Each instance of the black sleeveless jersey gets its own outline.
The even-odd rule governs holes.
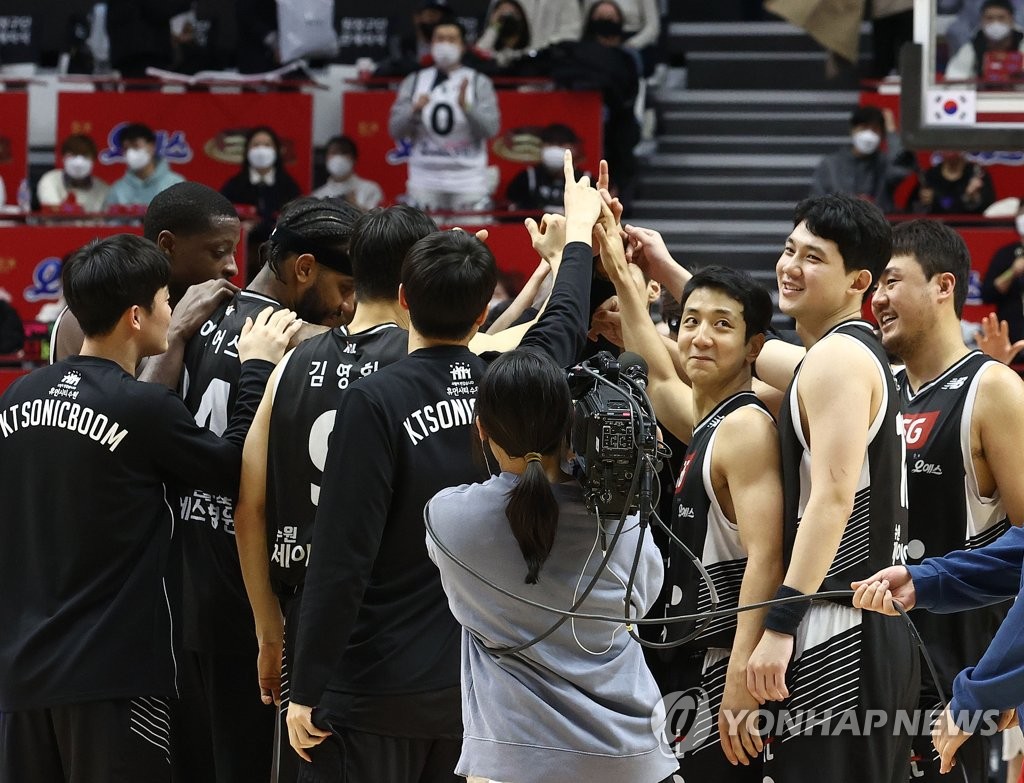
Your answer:
[[[849,590],[851,582],[903,561],[907,534],[907,511],[904,431],[898,390],[886,356],[869,323],[861,320],[850,320],[833,327],[822,339],[851,339],[870,354],[883,383],[883,398],[878,411],[869,428],[868,445],[857,486],[852,512],[820,591]],[[788,569],[797,533],[811,490],[810,471],[812,448],[801,426],[798,395],[800,372],[798,368],[784,398],[779,421],[784,497],[784,562]],[[832,415],[842,419],[846,412],[836,409]],[[839,602],[850,606],[850,598]]]
[[[278,378],[270,422],[268,447],[266,520],[271,576],[275,589],[284,590],[301,585],[305,576],[329,439],[334,427],[335,415],[345,391],[352,383],[408,355],[408,332],[393,323],[385,323],[351,335],[344,326],[303,342],[287,357]]]
[[[907,449],[908,489],[910,504],[907,563],[916,564],[926,557],[940,557],[954,550],[979,548],[998,538],[1010,527],[999,497],[980,497],[971,454],[971,421],[982,374],[997,363],[981,352],[973,351],[915,392],[909,386],[905,370],[897,374],[903,402]],[[1006,613],[1008,604],[951,614],[935,614],[916,610],[912,616],[948,689],[952,679],[961,669],[978,661]]]
[[[184,565],[183,624],[184,643],[188,649],[215,652],[242,651],[255,646],[254,621],[243,582],[234,536],[234,497],[213,495],[198,489],[182,488],[175,511],[181,524]],[[262,294],[243,290],[215,311],[186,346],[182,392],[187,407],[197,423],[219,435],[223,433],[236,400],[241,365],[237,354],[237,344],[246,319],[255,317],[268,306],[278,310],[284,305]]]
[[[672,531],[700,559],[716,589],[720,610],[738,606],[741,584],[748,555],[741,543],[737,526],[726,517],[714,492],[711,474],[712,454],[719,426],[731,413],[746,407],[755,407],[771,419],[771,414],[753,392],[736,393],[724,400],[695,427],[676,486],[670,523]],[[670,541],[665,560],[665,617],[709,611],[711,607],[710,594],[707,585],[688,556]],[[679,649],[695,651],[711,647],[732,648],[737,623],[736,615],[713,620],[699,635]],[[673,641],[692,633],[700,623],[680,622],[666,625],[663,641]]]

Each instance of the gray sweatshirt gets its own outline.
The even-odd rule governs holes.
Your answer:
[[[569,621],[543,641],[515,655],[495,657],[486,648],[516,645],[546,630],[558,617],[507,597],[486,586],[441,552],[427,533],[427,551],[438,566],[453,615],[462,625],[463,750],[456,772],[511,783],[546,783],[551,780],[586,780],[590,783],[654,783],[670,776],[679,766],[661,737],[652,728],[652,716],[662,697],[643,657],[642,649],[619,624],[591,621]],[[584,507],[580,488],[575,482],[553,486],[561,511],[554,545],[535,585],[525,584],[527,567],[505,517],[506,495],[518,478],[512,473],[503,473],[485,482],[442,490],[428,504],[425,514],[438,537],[454,554],[500,586],[528,599],[566,609],[585,588],[601,560],[597,521]],[[627,520],[606,571],[579,611],[613,616],[623,614],[624,589],[639,537],[636,517]],[[657,598],[663,575],[662,558],[648,531],[645,536],[633,597],[633,615],[644,615]],[[618,520],[604,523],[609,542]],[[486,640],[483,644],[469,630]]]

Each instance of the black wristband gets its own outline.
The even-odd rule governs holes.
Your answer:
[[[811,601],[795,601],[787,603],[772,605],[765,620],[765,628],[780,633],[795,636],[798,628],[809,608]],[[804,594],[784,584],[778,588],[773,600],[803,596]]]

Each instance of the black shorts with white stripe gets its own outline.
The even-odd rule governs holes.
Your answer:
[[[916,720],[920,671],[918,651],[904,621],[825,602],[812,605],[797,634],[794,655],[785,678],[791,696],[780,704],[764,752],[764,775],[776,783],[810,780],[827,780],[831,783],[907,783],[910,762],[912,722]]]
[[[132,699],[108,700],[0,713],[0,783],[63,783],[67,780],[100,781],[107,783],[170,783],[168,702],[155,696]]]

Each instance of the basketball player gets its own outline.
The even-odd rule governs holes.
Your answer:
[[[618,236],[602,244],[602,263],[618,292],[624,347],[645,357],[649,370],[648,392],[660,423],[688,446],[676,488],[670,527],[702,561],[713,580],[723,609],[770,599],[782,580],[782,485],[779,471],[778,438],[773,418],[752,391],[751,366],[763,344],[773,309],[769,294],[749,276],[723,267],[711,267],[692,275],[680,294],[682,306],[678,345],[692,389],[679,378],[673,360],[649,316],[645,298],[629,272]],[[687,733],[699,739],[680,760],[682,777],[689,779],[760,781],[761,737],[738,716],[759,709],[747,688],[746,663],[761,633],[765,611],[751,611],[712,624],[688,644],[662,656],[672,680],[660,683],[666,694],[700,687],[709,695],[708,711]],[[665,589],[665,614],[692,613],[709,607],[709,593],[683,552],[668,544]],[[668,624],[663,641],[678,640],[694,629],[694,625]]]
[[[159,193],[148,206],[144,220],[144,236],[158,246],[169,258],[171,265],[169,287],[174,315],[168,334],[169,346],[159,366],[154,365],[141,379],[163,383],[172,388],[176,387],[180,374],[184,345],[212,312],[238,290],[228,281],[238,274],[235,257],[241,226],[234,206],[217,191],[195,182],[180,182]],[[53,326],[51,363],[78,353],[83,341],[83,334],[73,314],[66,307]]]
[[[436,568],[427,556],[422,516],[424,503],[441,488],[484,478],[487,472],[471,452],[476,384],[486,364],[465,346],[484,320],[497,276],[492,255],[478,240],[461,232],[439,232],[417,242],[405,259],[399,296],[410,317],[410,355],[354,384],[342,398],[325,464],[312,545],[313,556],[305,579],[287,719],[292,747],[309,763],[300,765],[299,781],[335,780],[345,771],[348,781],[453,781],[462,732],[459,679],[459,628],[449,611]],[[548,307],[520,346],[546,353],[562,366],[573,362],[583,346],[591,269],[591,234],[602,203],[586,177],[566,188],[566,247]],[[572,161],[567,154],[566,166],[571,179]]]
[[[349,248],[358,307],[351,323],[305,341],[287,355],[273,375],[246,442],[239,500],[236,509],[236,541],[245,584],[255,619],[259,653],[259,681],[264,703],[281,703],[282,645],[287,630],[289,650],[294,649],[300,595],[308,559],[328,442],[340,402],[351,383],[408,355],[407,313],[400,306],[397,298],[401,265],[410,246],[437,229],[432,220],[411,206],[397,206],[366,213],[355,223]],[[279,781],[296,779],[298,758],[288,746],[286,725],[281,736],[285,752],[279,754]]]
[[[62,272],[65,296],[86,337],[79,354],[18,379],[0,399],[0,487],[5,507],[0,519],[0,591],[0,780],[4,783],[48,783],[70,780],[128,783],[170,780],[167,700],[175,695],[176,658],[173,649],[171,610],[165,578],[175,525],[167,499],[167,484],[202,486],[212,494],[231,494],[237,485],[242,443],[270,371],[298,326],[292,312],[264,309],[246,324],[237,346],[241,368],[236,407],[221,437],[197,426],[179,398],[162,386],[137,382],[133,376],[139,358],[165,350],[170,319],[168,259],[150,241],[128,234],[86,244],[69,259]]]
[[[473,210],[489,207],[489,197],[487,140],[496,134],[500,126],[499,108],[492,83],[488,77],[461,64],[466,49],[464,28],[457,21],[443,21],[433,28],[431,48],[433,65],[409,75],[401,84],[389,118],[389,132],[396,141],[411,139],[408,166],[407,194],[416,207],[431,210]]]
[[[808,351],[786,393],[779,422],[784,490],[784,553],[787,571],[777,598],[848,588],[852,576],[879,569],[902,558],[907,526],[905,456],[898,393],[884,353],[869,324],[859,319],[862,300],[891,257],[891,229],[877,206],[848,196],[832,195],[808,199],[797,206],[793,228],[777,265],[780,310],[796,319],[797,331]],[[880,710],[891,718],[895,710],[916,707],[919,678],[917,654],[905,625],[862,612],[844,601],[776,605],[768,612],[763,635],[748,664],[748,688],[760,701],[777,700],[792,718],[776,727],[765,748],[764,774],[776,780],[814,779],[905,782],[909,769],[909,737],[897,736],[891,724],[874,731],[865,730],[866,710]]]
[[[885,348],[906,365],[897,375],[903,406],[907,448],[909,523],[908,563],[918,564],[923,557],[940,557],[954,550],[979,548],[1001,536],[1009,527],[1008,517],[1024,521],[1024,488],[1019,469],[1020,444],[1024,442],[1024,386],[1013,371],[982,353],[966,348],[959,323],[967,293],[970,258],[962,237],[941,222],[920,220],[898,225],[893,229],[893,257],[883,273],[871,304]],[[937,668],[943,694],[950,695],[955,675],[980,659],[1006,612],[1006,605],[952,614],[913,613],[912,617]],[[959,750],[959,761],[972,783],[984,783],[988,777],[989,738],[978,735]],[[938,754],[933,751],[928,723],[914,740],[914,780],[939,781]],[[942,705],[928,671],[923,668],[920,709],[925,712]]]

